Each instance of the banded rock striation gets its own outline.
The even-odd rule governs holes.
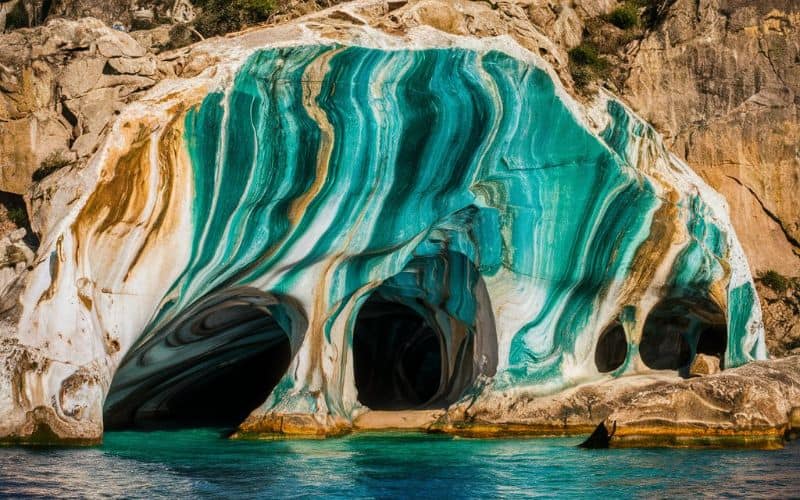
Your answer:
[[[487,404],[512,394],[543,398],[591,382],[686,369],[696,353],[717,355],[727,369],[766,357],[760,309],[745,256],[729,222],[724,200],[667,150],[654,130],[611,96],[603,94],[588,108],[571,99],[546,61],[510,36],[463,36],[450,33],[464,16],[455,3],[435,14],[437,29],[422,25],[399,32],[371,19],[390,8],[382,2],[359,1],[292,23],[201,44],[193,49],[218,62],[191,79],[165,79],[121,112],[100,149],[76,179],[81,194],[45,234],[22,294],[20,320],[0,345],[0,435],[12,440],[58,439],[91,442],[101,438],[104,423],[120,427],[217,418],[240,424],[240,433],[329,434],[348,431],[364,412],[431,409]],[[441,3],[420,1],[395,15],[417,15]]]

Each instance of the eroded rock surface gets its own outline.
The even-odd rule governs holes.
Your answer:
[[[45,142],[13,144],[14,165],[0,190],[30,193],[33,226],[44,238],[25,282],[22,316],[6,329],[0,356],[7,362],[0,386],[0,433],[13,440],[58,439],[98,440],[103,429],[102,401],[123,424],[203,409],[185,403],[220,396],[203,376],[249,359],[247,346],[289,339],[276,364],[289,363],[273,393],[240,425],[241,432],[328,435],[350,431],[367,404],[359,399],[358,369],[379,373],[381,365],[355,361],[358,350],[381,352],[381,345],[353,340],[375,318],[414,328],[418,354],[382,358],[394,388],[368,404],[391,409],[456,403],[439,427],[455,433],[587,431],[627,403],[634,409],[616,419],[641,427],[635,412],[654,414],[695,390],[737,390],[738,377],[727,372],[680,383],[677,378],[708,337],[728,368],[765,356],[758,305],[747,266],[721,200],[677,158],[671,157],[653,130],[607,93],[586,107],[570,97],[557,77],[569,84],[566,50],[579,42],[584,21],[609,11],[614,2],[584,1],[560,9],[552,2],[483,2],[422,0],[409,2],[359,1],[300,20],[154,56],[159,31],[130,36],[93,21],[53,21],[47,27],[8,34],[24,56],[4,52],[7,117],[38,141],[39,117],[55,129]],[[38,183],[27,181],[49,152],[63,150],[74,162]],[[747,429],[741,421],[704,413],[701,400],[697,415],[709,429]],[[750,377],[791,400],[797,396],[760,367]],[[749,429],[775,436],[781,419],[759,399],[764,426]],[[446,354],[434,368],[424,367],[426,347],[440,342]],[[677,434],[695,406],[690,402],[676,422],[650,431]],[[421,175],[434,156],[436,175],[417,186],[408,168]],[[352,204],[334,224],[324,215],[344,200]],[[244,324],[269,325],[270,335],[245,336]],[[382,169],[375,192],[360,193],[376,167]],[[643,407],[635,395],[652,393],[659,405]],[[573,386],[610,376],[601,386]],[[234,397],[244,384],[231,383],[227,394]],[[522,139],[506,131],[520,129],[533,134]],[[357,183],[349,179],[358,165],[364,166]],[[672,375],[653,374],[651,368],[669,368]],[[390,141],[374,131],[396,130]],[[558,136],[569,136],[569,147],[560,147]],[[170,391],[150,391],[153,380]],[[416,192],[413,206],[399,202]],[[529,100],[526,113],[512,111]]]
[[[519,434],[548,435],[590,433],[602,420],[609,431],[616,427],[610,446],[780,446],[789,427],[792,409],[800,404],[800,357],[795,356],[779,360],[761,361],[713,375],[685,380],[666,374],[639,375],[582,386],[551,397],[543,397],[529,394],[524,390],[511,390],[501,396],[486,397],[482,395],[453,407],[432,427],[441,431],[471,436],[490,436]]]
[[[18,31],[0,36],[0,155],[0,191],[24,194],[31,185],[33,175],[54,153],[70,161],[86,158],[97,149],[108,122],[126,103],[136,99],[140,92],[153,86],[157,78],[155,60],[129,35],[109,28],[97,20],[86,19],[79,21],[54,20],[45,27]]]
[[[27,274],[28,269],[34,262],[34,253],[24,240],[26,233],[25,228],[19,228],[0,237],[0,315],[18,306],[17,299],[20,293]]]
[[[800,275],[800,208],[795,200],[800,189],[800,75],[800,4],[792,0],[676,0],[665,14],[663,22],[641,42],[629,63],[629,76],[624,82],[623,97],[664,135],[673,150],[695,168],[706,181],[725,196],[731,208],[732,219],[754,270],[761,271],[772,269],[789,276]]]
[[[797,280],[788,280],[788,285],[785,290],[777,291],[759,282],[757,286],[762,305],[763,317],[766,334],[767,345],[771,355],[779,357],[800,354],[800,287]]]

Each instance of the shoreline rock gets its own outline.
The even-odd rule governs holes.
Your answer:
[[[790,426],[789,415],[800,403],[800,356],[776,360],[760,361],[705,377],[682,380],[675,377],[656,374],[652,377],[640,375],[586,385],[549,397],[527,399],[522,395],[503,401],[477,399],[474,403],[456,405],[434,426],[439,431],[467,437],[491,437],[537,435],[566,435],[587,434],[595,430],[599,423],[616,424],[616,431],[610,439],[609,447],[707,446],[772,448],[782,446]]]
[[[621,445],[633,443],[644,443],[662,441],[666,443],[696,442],[705,443],[717,440],[722,442],[732,436],[746,440],[747,435],[756,440],[771,439],[779,434],[781,429],[785,430],[786,424],[782,422],[780,414],[784,407],[762,400],[768,396],[777,396],[796,406],[797,394],[791,388],[787,389],[788,379],[793,385],[798,379],[795,367],[780,365],[771,376],[764,364],[749,365],[754,372],[748,377],[735,370],[686,381],[680,379],[674,371],[667,375],[663,372],[641,373],[642,365],[634,350],[629,364],[621,368],[617,376],[626,370],[639,371],[640,375],[626,376],[613,380],[579,386],[552,396],[543,396],[525,387],[514,387],[505,391],[500,385],[487,385],[491,390],[480,392],[474,397],[453,405],[441,419],[433,424],[424,423],[425,429],[434,432],[446,432],[459,435],[490,436],[513,435],[542,435],[587,433],[596,427],[598,420],[618,423],[619,427],[610,438],[612,445],[618,441]],[[47,336],[44,334],[30,341],[30,347],[26,345],[22,352],[30,352],[25,349],[40,349],[46,353],[45,361],[54,365],[59,362],[53,360],[69,357],[69,361],[62,364],[69,365],[80,344],[85,360],[78,371],[73,370],[74,366],[52,370],[42,377],[40,373],[45,367],[33,367],[32,378],[40,383],[30,402],[18,404],[27,411],[24,422],[19,411],[14,416],[20,420],[7,424],[15,429],[7,438],[12,441],[16,439],[36,441],[83,439],[84,433],[89,432],[93,434],[86,438],[87,442],[94,442],[102,432],[102,410],[98,411],[97,407],[107,394],[108,387],[111,383],[112,376],[121,359],[143,332],[139,327],[145,325],[146,317],[139,318],[141,325],[134,323],[126,316],[123,326],[116,326],[117,330],[128,328],[130,332],[113,337],[107,332],[100,332],[91,325],[79,333],[77,327],[73,333],[76,339],[87,332],[96,334],[96,346],[89,346],[85,343],[72,344],[72,338],[63,341],[70,346],[54,347],[47,342],[39,342]],[[304,410],[310,413],[294,413],[256,412],[241,425],[236,437],[245,437],[263,434],[275,434],[318,437],[338,435],[352,430],[356,419],[354,415],[350,415],[349,419],[340,415],[333,416],[326,413],[330,407],[336,408],[330,412],[340,412],[345,415],[354,408],[359,407],[349,386],[346,391],[331,381],[329,386],[321,385],[316,381],[323,380],[327,384],[330,379],[340,383],[338,368],[322,364],[323,355],[318,352],[317,345],[312,349],[306,343],[306,354],[310,367],[304,366],[309,372],[292,381],[299,389],[291,392],[287,390],[280,396],[287,396],[287,400],[298,394],[303,394],[286,406],[298,411]],[[106,319],[117,321],[122,315],[115,310],[105,316],[97,312],[104,307],[111,309],[110,302],[127,300],[122,296],[133,296],[146,297],[148,293],[142,293],[137,288],[135,294],[125,292],[117,295],[116,290],[128,290],[123,287],[128,276],[136,273],[129,273],[118,283],[110,276],[107,283],[94,279],[93,275],[84,273],[84,267],[74,272],[74,276],[82,276],[78,281],[72,279],[71,259],[65,258],[60,261],[62,238],[56,242],[47,242],[44,250],[37,263],[37,276],[42,276],[41,283],[61,280],[66,284],[61,288],[51,284],[52,289],[57,291],[66,290],[63,296],[70,299],[61,299],[61,303],[66,304],[73,299],[75,304],[81,303],[86,311],[86,317]],[[466,21],[468,17],[457,11],[435,11],[436,4],[431,2],[420,2],[399,12],[397,20],[387,17],[383,26],[389,33],[392,29],[406,28],[420,24],[427,24],[444,32],[462,35],[474,35],[478,38],[496,36],[495,29],[504,28],[507,34],[515,38],[519,44],[533,53],[543,54],[542,50],[547,44],[543,41],[535,43],[520,34],[519,18],[509,17],[504,11],[503,16],[491,12],[484,6],[477,7],[471,4],[464,4],[475,12],[486,14],[477,25],[468,25]],[[108,46],[97,43],[97,50],[103,58],[103,65],[97,64],[97,69],[102,72],[106,63],[113,72],[121,74],[105,75],[103,78],[112,82],[111,87],[118,87],[123,80],[130,82],[131,95],[155,86],[157,78],[151,78],[156,70],[160,70],[159,62],[147,57],[142,50],[137,49],[133,52],[117,52],[118,47],[114,44]],[[319,30],[319,37],[325,37],[325,42],[339,38],[345,42],[348,31],[356,32],[354,20],[362,22],[358,16],[367,15],[351,9],[336,12],[344,13],[337,16],[331,14],[327,20],[320,18],[317,24],[309,23],[305,26]],[[572,373],[564,372],[558,382],[563,387],[595,377],[603,377],[588,363],[580,367],[571,366]],[[630,337],[631,347],[636,348],[641,337],[643,317],[639,318],[640,323],[636,325],[636,315],[620,314],[613,321],[627,321],[627,336],[623,333],[621,342],[627,346],[626,340]],[[123,177],[112,175],[128,167],[128,171],[138,172],[137,166],[142,166],[138,156],[127,155],[127,163],[119,162],[105,170],[95,172],[98,176],[101,172],[109,177],[99,177],[108,185],[112,184],[106,180]],[[132,224],[129,219],[115,221],[110,219],[99,225],[98,235],[111,238],[111,232],[104,230],[113,225],[118,231],[113,234],[114,241],[120,241],[120,234],[124,235],[130,226],[143,226],[143,224]],[[197,56],[203,52],[203,47],[194,47],[187,52],[187,60],[193,60],[189,53],[194,53],[194,61],[198,66],[191,71],[180,74],[188,76],[196,74],[204,69],[202,62],[208,63],[218,60],[208,54],[205,58]],[[184,150],[177,147],[173,151],[172,146],[179,143],[177,138],[181,137],[181,129],[178,126],[168,134],[163,135],[163,147],[160,151],[166,158],[171,152]],[[28,323],[30,332],[40,328],[43,321],[61,316],[44,312]],[[266,35],[256,29],[248,35],[242,35],[242,42],[249,38],[249,43],[264,45],[263,39]],[[51,302],[54,292],[48,291],[36,297],[36,304]],[[77,424],[75,428],[60,425],[57,421],[62,420],[67,422],[80,421],[82,417],[90,423],[82,426]],[[74,81],[77,90],[69,95],[76,99],[80,98],[88,90],[80,87],[81,81]],[[665,278],[661,276],[655,281],[650,292],[655,300],[655,295],[663,290],[659,288]],[[99,129],[98,135],[91,135],[88,146],[98,141],[105,129],[105,120],[102,127],[91,127],[87,129]],[[749,320],[751,324],[750,334],[759,333],[760,323],[754,314]],[[719,286],[709,287],[709,294],[725,295],[724,283],[720,282]],[[91,193],[96,180],[90,175],[86,175],[84,188]],[[338,356],[347,348],[346,344],[332,346],[324,345],[331,352],[336,352]],[[121,144],[129,140],[133,143],[133,132],[119,132]],[[646,156],[642,158],[631,158],[627,160],[634,164],[641,161],[645,168],[649,168],[648,159],[653,159]],[[646,302],[639,310],[642,316],[649,314],[653,305]],[[57,225],[57,221],[47,224],[37,224],[38,228],[47,227],[46,234],[51,235],[51,229]],[[620,127],[617,134],[609,134],[610,139],[628,135],[628,130]],[[742,258],[736,260],[740,271],[748,275],[745,280],[749,280],[749,271],[742,271],[746,267]],[[76,102],[74,111],[69,106],[70,102],[65,102],[68,111],[75,115],[79,103],[82,110],[85,103]],[[122,190],[115,191],[108,187],[108,199],[113,200]],[[151,100],[140,101],[142,107],[149,104],[157,107],[152,96],[157,93],[150,93]],[[86,219],[97,216],[103,210],[97,209],[89,212]],[[640,286],[651,278],[638,278],[632,285]],[[326,350],[324,359],[331,365],[334,356]],[[158,87],[158,92],[165,92],[174,80]],[[79,248],[86,241],[92,240],[88,237],[82,238],[81,245],[67,245],[67,248]],[[156,117],[147,126],[152,126],[154,131],[160,129],[154,123],[162,118]],[[90,376],[81,378],[74,375],[85,369]],[[139,263],[139,255],[147,256],[147,252],[139,251],[133,262]],[[86,200],[80,200],[77,195],[67,206],[74,202],[82,204]],[[15,404],[23,399],[17,393],[8,398],[16,398]],[[52,399],[56,412],[45,406]],[[153,312],[140,304],[139,308],[146,314]],[[98,208],[106,201],[101,197],[97,197]],[[721,317],[724,324],[725,314],[721,311],[713,315]],[[80,288],[74,294],[71,288],[76,282]],[[669,317],[667,307],[662,314],[662,320]],[[631,295],[637,298],[642,290],[636,289]],[[592,358],[585,352],[581,352],[577,357]],[[242,50],[242,46],[229,47],[230,51]],[[61,312],[69,311],[73,314],[76,309],[66,307]],[[523,381],[528,384],[536,380],[534,376]],[[111,246],[98,244],[97,247],[107,250]],[[343,333],[339,331],[334,339],[344,338]],[[173,88],[178,96],[180,85],[176,84]],[[749,402],[753,403],[755,408],[741,406]],[[747,296],[752,303],[753,296],[741,292],[742,296]],[[199,90],[192,98],[198,98],[203,94]],[[739,312],[742,307],[732,307],[731,311]],[[50,202],[46,202],[51,208],[60,204]],[[66,210],[60,212],[56,209],[55,213],[59,218]],[[94,260],[100,252],[90,252]],[[306,387],[307,381],[313,381],[314,386]],[[306,300],[306,306],[312,302],[310,298],[304,296]],[[168,121],[171,127],[180,120]],[[598,330],[591,335],[599,334],[601,325],[596,325]],[[764,357],[763,350],[759,350],[758,358]],[[136,77],[123,74],[139,72]],[[43,259],[46,254],[49,260],[46,266]],[[165,213],[175,214],[175,210],[165,210]],[[160,219],[153,226],[162,227]],[[582,330],[573,330],[570,334],[578,334]],[[313,335],[321,337],[319,331],[313,331]],[[366,4],[352,4],[351,7],[364,6]],[[332,402],[320,395],[331,396]],[[513,161],[512,170],[519,170]],[[625,306],[631,308],[626,311],[636,310],[635,306]],[[204,78],[211,79],[210,70]],[[744,325],[740,320],[739,329],[743,330]],[[165,261],[153,258],[153,263]],[[616,152],[623,155],[624,147]],[[181,63],[175,62],[176,67],[183,67]],[[86,229],[88,235],[91,228],[87,224]],[[168,76],[171,80],[178,71]],[[369,36],[378,36],[373,32],[369,32]],[[136,308],[121,307],[129,311]],[[353,308],[357,307],[355,299],[352,304]],[[556,67],[552,70],[556,72],[562,68]],[[85,149],[86,155],[90,154],[90,149]],[[225,49],[220,49],[218,56],[223,53]],[[108,165],[113,165],[113,161],[107,160]],[[668,241],[662,234],[661,241]],[[451,17],[440,16],[444,12]],[[179,113],[172,110],[163,113]],[[459,223],[458,219],[447,223]],[[170,248],[170,253],[175,255],[174,249]],[[109,295],[114,295],[112,300],[108,301]],[[310,307],[305,307],[309,311],[316,310]],[[742,357],[742,352],[733,354]],[[95,358],[96,353],[105,353]],[[666,153],[658,149],[657,154]],[[67,356],[62,356],[62,352],[68,352]],[[664,219],[668,221],[672,220],[671,216]],[[74,206],[69,210],[78,211]],[[182,104],[186,104],[186,99],[182,99]],[[169,160],[176,164],[179,160]],[[709,244],[704,244],[702,248],[707,248]],[[507,331],[511,333],[511,327],[507,327]],[[49,395],[58,395],[61,399],[54,397]],[[508,320],[506,326],[514,321]],[[661,221],[658,227],[663,229]],[[496,352],[487,347],[487,351]],[[741,417],[742,410],[746,416]],[[722,411],[718,408],[729,408]],[[162,96],[165,101],[169,97]],[[123,136],[131,133],[131,137]],[[175,199],[183,199],[176,195]],[[147,270],[152,272],[153,266]],[[149,237],[144,242],[151,241]],[[41,211],[47,213],[46,208]],[[85,266],[86,270],[92,266]],[[719,299],[729,305],[727,301]],[[19,334],[24,336],[25,332]]]

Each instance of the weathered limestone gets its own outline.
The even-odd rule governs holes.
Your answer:
[[[125,104],[136,99],[141,92],[153,86],[158,78],[155,60],[129,35],[109,28],[97,20],[89,18],[79,21],[55,20],[42,27],[0,35],[0,151],[0,191],[24,194],[32,184],[32,175],[51,154],[55,153],[74,160],[85,160],[98,146],[108,123]]]
[[[732,220],[742,241],[750,262],[756,272],[772,269],[789,276],[800,275],[800,205],[795,201],[800,187],[800,73],[796,62],[800,54],[800,4],[792,0],[677,0],[669,9],[663,23],[642,41],[630,62],[630,73],[625,82],[623,97],[664,135],[674,151],[692,165],[704,179],[724,195],[731,206]]]
[[[474,437],[514,435],[562,435],[591,433],[602,420],[610,431],[615,424],[617,429],[610,441],[610,446],[742,446],[775,447],[781,445],[788,428],[794,426],[792,409],[800,404],[800,356],[778,360],[760,361],[713,375],[685,380],[669,374],[638,375],[599,383],[587,384],[554,396],[536,397],[521,391],[509,391],[505,398],[468,400],[449,409],[446,415],[433,428],[445,432]]]
[[[211,89],[225,88],[234,74],[215,80],[226,63],[278,39],[352,43],[354,32],[360,45],[400,48],[423,41],[434,29],[448,47],[503,35],[552,64],[554,72],[566,80],[566,49],[578,43],[583,19],[605,13],[614,2],[578,2],[557,12],[536,2],[421,2],[358,2],[267,33],[257,28],[232,40],[214,40],[189,49],[152,56],[143,38],[111,31],[94,21],[54,21],[43,29],[8,34],[10,43],[28,52],[6,70],[0,67],[0,110],[15,118],[0,122],[0,129],[36,139],[8,142],[0,152],[2,190],[31,193],[32,223],[45,241],[39,256],[15,261],[7,283],[27,281],[42,294],[29,294],[39,301],[77,304],[66,311],[75,322],[62,322],[66,338],[50,342],[48,329],[39,326],[57,315],[29,313],[22,329],[0,322],[6,336],[1,350],[11,382],[0,389],[0,407],[25,407],[0,423],[9,440],[96,442],[102,433],[101,408],[116,367],[141,333],[166,288],[158,288],[182,266],[187,221],[177,218],[188,206],[191,170],[181,143],[184,105],[196,103]],[[267,433],[316,436],[335,435],[361,428],[422,428],[468,435],[484,435],[588,432],[602,419],[619,424],[611,445],[745,442],[754,436],[760,446],[778,443],[787,425],[786,408],[770,400],[774,396],[796,407],[796,364],[760,364],[714,375],[713,361],[694,371],[705,376],[684,382],[673,374],[651,373],[627,346],[618,373],[639,373],[547,396],[548,373],[541,378],[524,361],[536,358],[553,333],[546,329],[515,344],[518,354],[500,360],[508,384],[477,377],[471,396],[456,403],[432,426],[431,414],[387,416],[358,409],[343,352],[349,352],[344,329],[325,308],[341,299],[351,309],[361,305],[338,297],[309,306],[308,290],[324,290],[323,286],[298,287],[312,321],[306,340],[299,335],[292,348],[303,353],[291,369],[295,376],[274,399],[241,423],[240,438]],[[680,200],[696,220],[684,227],[672,222],[684,216],[675,208],[657,213],[648,250],[668,262],[689,239],[703,243],[686,258],[711,262],[712,283],[685,285],[704,289],[719,308],[731,305],[733,294],[724,277],[733,267],[741,284],[750,279],[740,255],[730,265],[716,228],[704,234],[705,223],[721,216],[714,209]],[[597,106],[584,117],[585,125],[604,135],[606,147],[659,184],[681,186],[663,198],[672,203],[692,188],[713,199],[681,163],[670,160],[670,168],[652,167],[651,160],[668,156],[645,126],[612,124],[608,107]],[[666,286],[666,264],[657,276],[643,270],[657,267],[636,263],[641,272],[626,282],[626,300],[643,300],[638,313],[647,315]],[[64,151],[77,161],[95,157],[89,172],[80,170],[81,161],[32,186],[29,179],[47,152]],[[554,391],[600,376],[591,365],[572,366],[565,361]],[[633,349],[642,341],[644,317],[620,312],[613,320],[624,324],[622,341]],[[513,323],[529,311],[503,317],[504,299],[495,302],[502,349],[511,351]],[[750,103],[757,107],[791,106],[791,102],[764,92]],[[74,224],[76,239],[64,227],[66,214],[78,214],[95,191],[83,222]],[[118,257],[148,270],[115,275],[122,266],[94,266]],[[758,337],[761,325],[752,313],[735,334]],[[330,126],[313,98],[302,102],[325,131]],[[436,242],[464,220],[461,214],[437,227]],[[575,359],[591,361],[593,340],[576,347]],[[186,91],[178,79],[203,75],[195,93]],[[490,285],[494,297],[512,295],[500,278]],[[614,316],[620,304],[608,302],[593,318]],[[764,356],[750,342],[734,359]],[[56,300],[43,287],[64,282],[63,294]],[[510,170],[526,170],[518,157],[503,157]],[[148,217],[141,207],[162,209],[165,217]],[[21,267],[36,265],[38,278],[30,280]],[[17,57],[0,46],[0,62]],[[321,79],[327,66],[321,63],[310,70]],[[613,119],[632,119],[620,105]],[[112,126],[119,131],[113,143],[104,142]],[[77,342],[80,327],[94,343]],[[732,307],[728,321],[739,312],[755,306]],[[80,364],[64,360],[79,350]],[[148,108],[160,113],[138,122]],[[604,325],[592,325],[590,337],[595,338]],[[131,115],[129,103],[144,98]],[[558,335],[577,335],[582,325]],[[709,313],[727,320],[722,308]],[[298,265],[293,260],[281,268],[289,271]],[[139,253],[125,247],[135,239]],[[285,395],[286,405],[269,406]],[[157,172],[170,172],[159,185]],[[119,112],[127,121],[114,121]],[[82,263],[72,268],[73,256]]]
[[[787,280],[787,287],[785,291],[776,291],[758,281],[757,286],[762,305],[763,317],[766,333],[767,345],[771,354],[778,357],[800,354],[800,280]]]
[[[35,257],[33,252],[23,240],[27,231],[22,227],[0,238],[0,315],[16,306],[18,296],[21,291],[27,272],[28,267],[32,265]]]
[[[700,353],[696,355],[689,369],[689,376],[699,376],[712,375],[718,373],[720,370],[720,361],[718,357]]]

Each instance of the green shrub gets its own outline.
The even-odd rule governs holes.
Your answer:
[[[20,227],[24,227],[28,225],[28,219],[26,211],[22,208],[18,207],[8,208],[7,215],[8,219],[12,221],[16,226]]]
[[[579,66],[592,66],[598,63],[599,57],[596,48],[592,45],[585,42],[580,45],[575,47],[569,51],[569,55],[570,61]]]
[[[40,166],[32,175],[32,181],[39,182],[45,178],[60,169],[70,164],[72,162],[60,151],[55,151],[49,155],[41,162]]]
[[[275,8],[275,0],[199,0],[194,3],[203,10],[194,22],[195,29],[204,36],[209,37],[240,30],[247,25],[267,20]]]
[[[608,75],[609,65],[608,60],[599,55],[596,47],[588,42],[584,42],[569,51],[570,65],[570,70],[574,81],[577,87],[582,88],[598,77],[604,77]]]
[[[610,23],[619,28],[625,30],[632,28],[638,25],[639,21],[639,15],[638,8],[633,3],[627,3],[615,9],[605,18]]]
[[[774,270],[769,270],[761,275],[760,279],[763,284],[775,291],[779,293],[785,293],[789,286],[789,279]]]
[[[149,30],[155,28],[159,25],[155,21],[147,19],[134,18],[131,22],[130,32],[131,31]]]
[[[573,81],[578,88],[584,88],[595,79],[595,77],[591,70],[578,66],[577,67],[573,66],[571,69],[571,73]]]
[[[167,50],[172,50],[187,46],[200,40],[187,24],[177,24],[169,29],[169,42],[163,47]]]

